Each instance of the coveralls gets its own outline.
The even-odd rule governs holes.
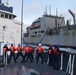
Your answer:
[[[54,64],[53,59],[53,50],[52,46],[50,46],[48,51],[49,61],[48,65],[51,66],[53,66],[53,62]]]
[[[30,56],[30,48],[31,47],[27,46],[24,48],[25,56],[24,54],[24,59],[26,59],[26,62],[29,58],[31,63],[32,61],[32,60]]]
[[[14,51],[16,50],[14,46],[12,45],[11,44],[10,51],[10,57],[9,64],[12,57],[13,57],[15,64],[16,62],[15,55]]]
[[[58,71],[59,67],[59,56],[60,54],[59,47],[56,46],[54,49],[54,69],[57,69]]]
[[[38,46],[37,50],[36,50],[38,54],[37,57],[36,63],[38,63],[39,57],[41,58],[41,62],[43,65],[43,58],[42,53],[43,55],[44,50],[42,46]]]
[[[23,47],[19,46],[17,48],[18,53],[17,54],[16,61],[20,55],[21,56],[23,60],[22,48]]]

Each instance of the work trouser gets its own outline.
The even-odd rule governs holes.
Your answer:
[[[54,69],[59,69],[59,55],[55,54],[54,55]]]
[[[53,55],[53,54],[49,54],[49,65],[53,66],[54,62],[53,58],[54,60]]]
[[[15,54],[16,53],[12,52],[10,53],[10,57],[9,64],[10,62],[10,61],[12,58],[13,57],[15,63],[16,63]]]
[[[33,59],[33,53],[31,51],[30,56],[33,61],[34,57]]]
[[[32,62],[32,60],[30,56],[30,53],[25,53],[24,57],[25,61],[28,61],[29,58],[30,62]]]
[[[18,52],[17,54],[16,61],[20,55],[21,56],[23,60],[23,56],[22,52]]]
[[[4,53],[3,51],[3,56],[2,61],[4,64],[7,60],[8,63],[8,56],[5,51]]]
[[[42,53],[38,53],[36,62],[37,64],[40,57],[41,59],[41,63],[43,63],[43,60]]]

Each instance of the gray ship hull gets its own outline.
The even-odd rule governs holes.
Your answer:
[[[24,37],[25,42],[24,43],[26,42],[27,43],[37,44],[41,42],[41,43],[46,45],[53,44],[53,45],[60,44],[62,46],[69,46],[76,47],[76,30],[70,30],[68,31],[60,31],[59,35],[46,35],[44,34],[39,37],[35,37],[27,36],[29,37]],[[45,35],[45,36],[44,37],[44,35]]]

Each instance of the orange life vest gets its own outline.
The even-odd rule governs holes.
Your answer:
[[[6,52],[7,51],[6,48],[3,48],[3,52]]]
[[[48,53],[51,54],[52,54],[52,50],[49,50]]]
[[[25,53],[29,53],[30,51],[30,46],[29,48],[28,46],[24,48]]]
[[[59,54],[61,53],[56,49],[58,48],[54,48],[54,54],[60,55]]]
[[[34,52],[33,51],[33,48],[30,48],[30,53]]]
[[[18,46],[17,49],[18,52],[21,52],[22,51],[22,47],[20,46]]]
[[[13,46],[11,46],[10,49],[11,52],[14,52],[15,51],[15,47]]]
[[[40,46],[37,48],[37,52],[39,53],[42,53],[44,49]]]

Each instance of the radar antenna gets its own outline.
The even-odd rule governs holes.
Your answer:
[[[9,4],[9,0],[7,0],[6,3],[7,7]]]

